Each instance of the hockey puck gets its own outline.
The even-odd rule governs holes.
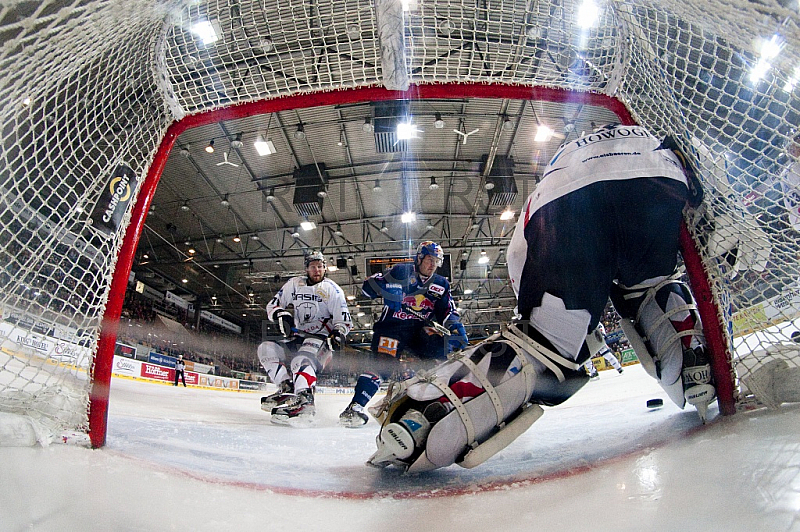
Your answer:
[[[657,398],[648,400],[646,404],[648,409],[655,409],[659,408],[663,406],[663,399],[659,398]]]

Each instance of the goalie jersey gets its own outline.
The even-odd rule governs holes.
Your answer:
[[[269,303],[266,308],[269,319],[273,321],[276,310],[294,308],[295,327],[302,332],[326,336],[337,326],[345,335],[351,330],[353,325],[344,293],[336,283],[326,278],[317,284],[309,285],[306,277],[299,276],[290,279],[278,292]]]
[[[671,150],[664,147],[659,139],[640,126],[629,126],[616,125],[607,126],[564,145],[558,150],[545,169],[540,183],[527,199],[511,240],[507,254],[509,275],[515,294],[519,293],[520,280],[527,255],[527,243],[523,231],[532,215],[543,206],[565,195],[599,181],[622,180],[646,177],[663,177],[679,181],[686,185],[687,181],[681,162]]]

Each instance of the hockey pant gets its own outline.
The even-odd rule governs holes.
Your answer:
[[[308,388],[314,390],[318,372],[322,371],[332,357],[332,353],[321,338],[311,337],[296,338],[286,342],[277,341],[266,341],[259,345],[257,353],[259,360],[271,382],[278,385],[282,382],[292,380],[295,394]],[[289,368],[286,367],[286,361],[291,357]]]
[[[562,357],[549,348],[526,335],[515,324],[427,372],[419,372],[410,380],[392,384],[385,399],[370,410],[383,426],[376,440],[378,449],[367,463],[380,467],[393,465],[410,472],[427,471],[457,463],[466,468],[475,467],[509,444],[526,430],[543,412],[539,404],[553,405],[564,402],[589,380],[579,364]]]
[[[686,284],[677,280],[676,275],[654,279],[632,287],[614,286],[611,297],[615,307],[622,317],[621,326],[646,371],[657,380],[673,402],[683,409],[687,401],[695,406],[704,421],[707,405],[715,398],[715,390],[711,381],[711,369],[700,318],[693,297]]]

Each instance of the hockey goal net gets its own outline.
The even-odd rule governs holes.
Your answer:
[[[707,196],[700,210],[689,213],[683,246],[687,271],[704,308],[705,329],[714,344],[721,410],[730,414],[749,391],[742,380],[780,344],[785,362],[797,367],[800,358],[789,342],[800,307],[798,177],[792,145],[800,115],[797,82],[800,64],[797,5],[768,0],[756,3],[705,0],[596,2],[593,23],[582,23],[590,5],[582,1],[491,0],[484,2],[400,0],[301,2],[276,0],[164,1],[45,0],[4,2],[0,7],[0,92],[2,99],[0,206],[0,433],[14,421],[32,429],[33,440],[45,443],[70,430],[88,433],[94,446],[103,446],[115,330],[134,253],[150,201],[175,136],[185,129],[220,119],[313,104],[438,95],[533,98],[558,96],[574,103],[602,101],[660,135],[673,134],[698,166]],[[12,443],[28,439],[8,428]]]

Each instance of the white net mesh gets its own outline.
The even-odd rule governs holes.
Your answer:
[[[311,92],[373,86],[396,88],[434,83],[472,83],[563,89],[567,99],[594,92],[615,97],[656,134],[673,134],[698,160],[707,197],[702,209],[690,217],[689,227],[700,245],[727,336],[746,343],[735,363],[741,377],[766,358],[766,344],[788,340],[800,305],[797,268],[800,237],[796,197],[800,178],[791,167],[797,156],[788,153],[800,116],[796,79],[800,63],[797,7],[774,2],[644,1],[599,3],[599,23],[585,30],[578,25],[578,2],[493,0],[480,3],[412,0],[399,18],[396,2],[343,0],[326,2],[250,1],[6,1],[0,8],[0,98],[3,103],[0,184],[0,309],[0,411],[30,410],[59,429],[88,429],[86,414],[90,379],[85,376],[96,344],[117,255],[135,198],[169,124],[188,116],[241,103]],[[71,398],[60,410],[31,399],[49,390]],[[773,40],[781,49],[776,57],[760,56],[760,42]],[[218,41],[204,44],[200,22],[216,30]],[[123,217],[104,222],[104,214],[118,201]],[[759,67],[765,72],[760,81],[752,78]],[[798,356],[784,355],[796,367]]]

